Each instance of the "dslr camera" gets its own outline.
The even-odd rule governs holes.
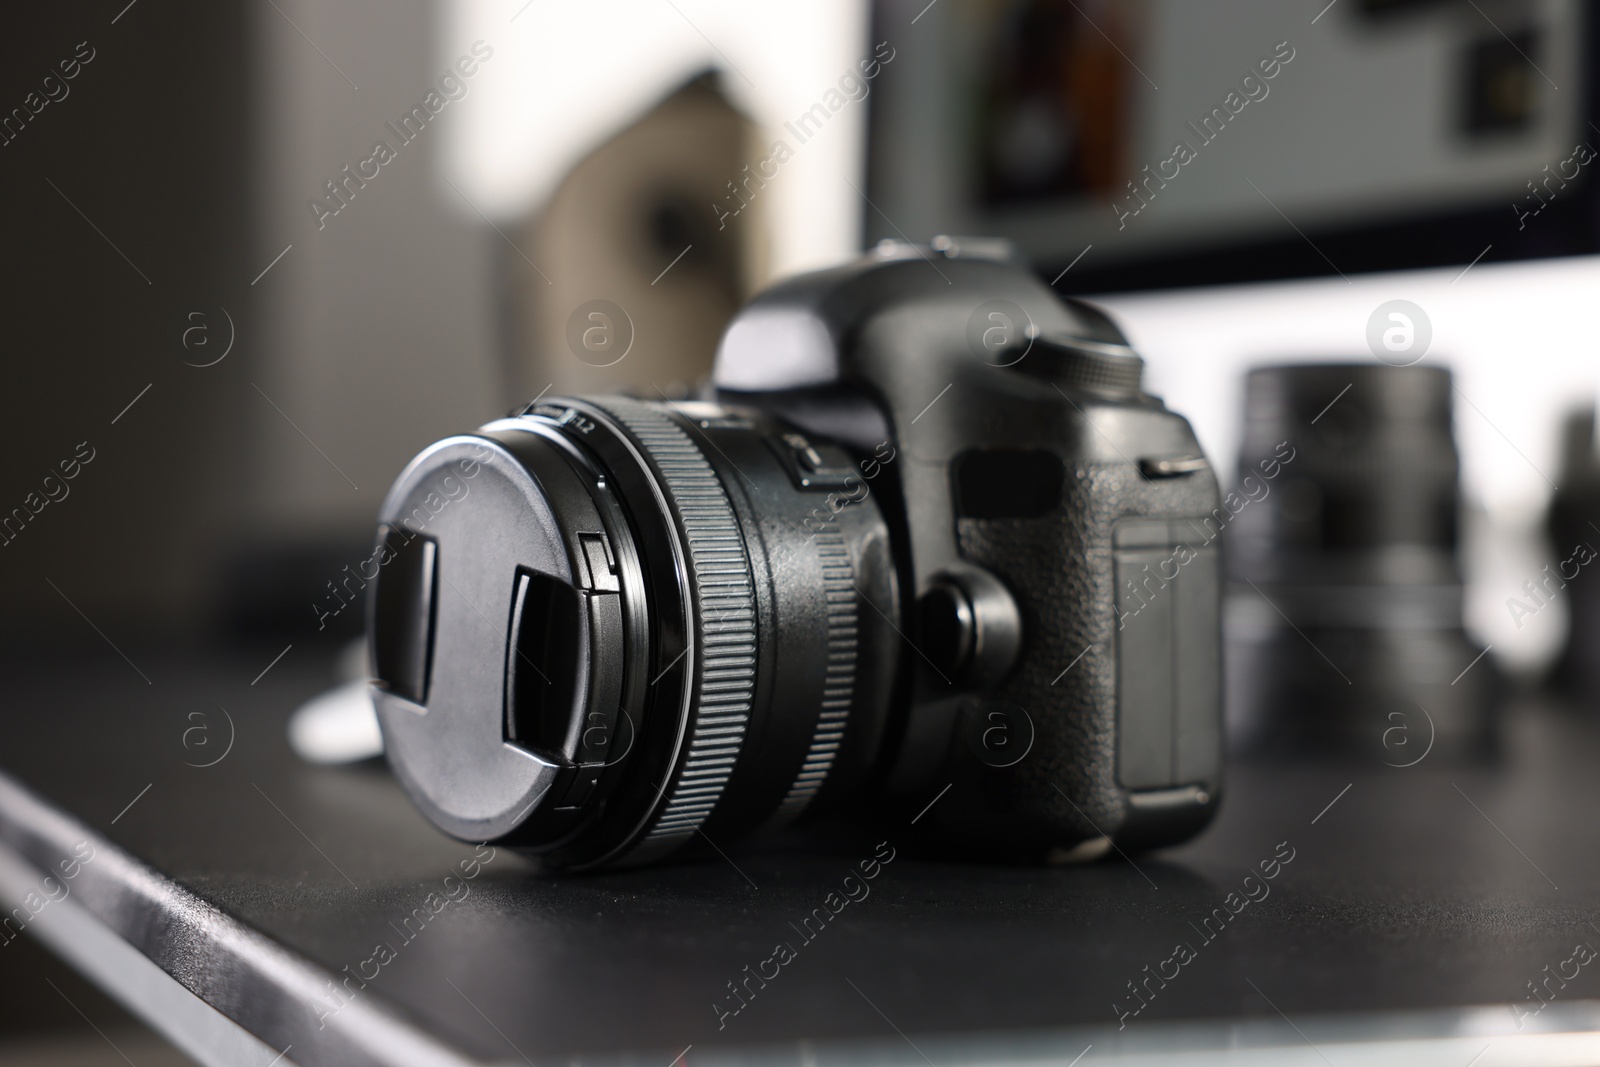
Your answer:
[[[375,703],[393,772],[426,817],[450,835],[520,848],[557,870],[584,870],[699,852],[820,812],[902,811],[921,835],[959,854],[1027,858],[1176,843],[1203,828],[1218,806],[1221,751],[1219,485],[1187,421],[1142,389],[1143,362],[1104,313],[1056,294],[989,241],[940,238],[931,247],[889,242],[847,265],[786,280],[751,301],[724,332],[706,400],[598,396],[543,398],[473,432],[438,440],[405,467],[382,506],[368,628]]]

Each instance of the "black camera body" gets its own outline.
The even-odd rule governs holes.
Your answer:
[[[1216,811],[1221,763],[1219,487],[1187,422],[1141,390],[1142,362],[1103,313],[1057,296],[1029,273],[977,243],[941,240],[931,249],[893,242],[846,266],[790,279],[754,299],[726,330],[716,361],[714,401],[683,403],[615,397],[551,399],[424,451],[399,478],[380,514],[380,574],[370,617],[376,702],[396,776],[436,825],[464,839],[505,841],[569,870],[643,861],[686,847],[705,849],[812,812],[886,799],[914,817],[918,830],[970,853],[1038,857],[1105,837],[1126,848],[1168,844],[1195,834]]]

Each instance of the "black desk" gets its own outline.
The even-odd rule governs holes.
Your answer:
[[[1548,710],[1519,708],[1504,769],[1451,769],[1426,759],[1413,768],[1359,767],[1234,769],[1220,821],[1195,844],[1159,855],[1043,870],[918,861],[903,851],[809,942],[798,928],[870,851],[740,850],[731,859],[552,882],[503,850],[466,881],[459,866],[475,852],[432,831],[382,770],[309,768],[290,755],[283,730],[289,710],[327,684],[326,664],[292,652],[252,686],[272,650],[253,658],[132,656],[152,684],[105,651],[80,658],[9,663],[0,685],[7,730],[0,762],[0,894],[14,907],[85,840],[96,855],[24,925],[197,1056],[215,1063],[296,1064],[621,1062],[666,1067],[688,1046],[683,1062],[955,1064],[1027,1061],[1094,1064],[1119,1055],[1138,1062],[1468,1063],[1600,1062],[1600,962],[1570,964],[1577,942],[1600,946],[1600,727]],[[781,941],[795,953],[735,1016],[729,985],[764,969]],[[1235,916],[1247,873],[1290,848],[1294,858]],[[1528,982],[1577,969],[1540,1013],[1517,1020],[1509,1004],[1532,1011]],[[1176,977],[1142,986],[1149,1004],[1122,1020],[1148,967]],[[328,989],[353,971],[370,977],[352,998]],[[1168,963],[1182,941],[1194,958]]]

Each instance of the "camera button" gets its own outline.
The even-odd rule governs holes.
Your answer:
[[[1008,365],[1025,374],[1123,399],[1138,397],[1142,388],[1144,362],[1129,346],[1067,335],[1045,335],[1034,339],[1026,359],[1019,359]]]
[[[780,438],[768,438],[768,442],[779,457],[795,486],[801,490],[822,491],[852,488],[852,483],[860,484],[854,467],[847,466],[831,466],[804,435],[792,432],[783,434]]]
[[[1144,457],[1139,460],[1139,466],[1142,476],[1148,480],[1169,478],[1181,476],[1207,470],[1210,465],[1205,456],[1195,456],[1160,458]]]
[[[952,581],[938,579],[922,597],[919,603],[919,629],[925,652],[934,662],[948,665],[947,669],[958,675],[964,671],[970,658],[975,638],[975,621],[972,603],[961,588]]]
[[[791,450],[798,466],[807,473],[815,473],[823,469],[826,465],[822,457],[804,436],[792,433],[785,434],[783,440]]]
[[[962,689],[981,690],[997,684],[1014,664],[1021,647],[1022,627],[1020,612],[1010,592],[999,579],[981,568],[963,565],[935,576],[918,602],[919,640],[923,642],[923,651],[932,663],[945,665],[935,669],[946,682]]]

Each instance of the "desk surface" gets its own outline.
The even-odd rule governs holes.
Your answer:
[[[801,930],[871,846],[744,848],[718,861],[551,881],[505,850],[459,881],[475,850],[435,833],[380,768],[324,769],[298,763],[284,740],[288,712],[328,683],[327,663],[289,654],[252,686],[271,650],[258,658],[134,656],[151,685],[110,655],[10,664],[0,680],[7,730],[0,761],[0,844],[36,871],[55,869],[79,839],[99,850],[71,884],[73,902],[231,1022],[296,1063],[629,1062],[665,1067],[688,1045],[686,1059],[818,1063],[835,1056],[938,1065],[986,1059],[1070,1058],[1083,1048],[1156,1057],[1184,1046],[1257,1047],[1318,1062],[1378,1039],[1431,1037],[1478,1051],[1486,1067],[1525,1037],[1600,1029],[1600,967],[1573,963],[1575,944],[1600,945],[1600,725],[1550,709],[1518,708],[1502,768],[1385,767],[1380,749],[1366,765],[1233,768],[1219,821],[1194,844],[1155,855],[1046,869],[935,862],[900,851],[870,884],[870,895]],[[1545,1009],[1518,1022],[1509,1005],[1538,1008],[1528,986],[1555,973]],[[352,972],[366,979],[353,998],[328,988]],[[1244,878],[1292,852],[1269,883]],[[794,958],[769,963],[782,942]]]

